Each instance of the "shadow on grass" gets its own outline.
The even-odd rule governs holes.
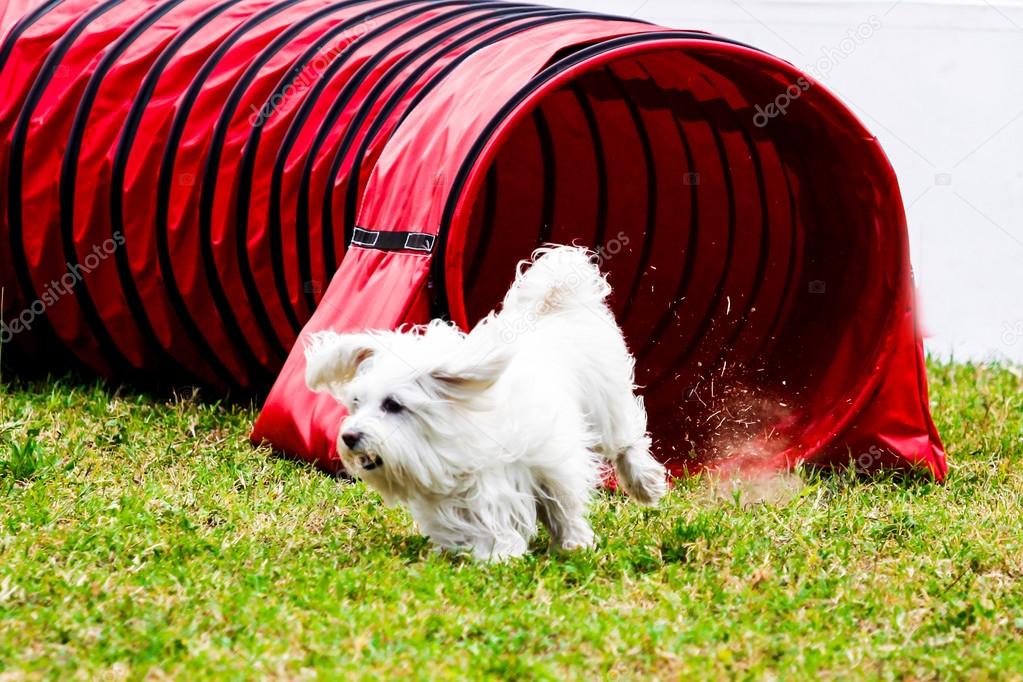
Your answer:
[[[262,405],[269,391],[270,386],[262,386],[251,389],[227,388],[199,383],[178,383],[168,380],[167,375],[141,371],[130,376],[114,377],[99,376],[85,367],[68,367],[65,363],[49,364],[38,358],[29,358],[19,355],[11,357],[11,353],[5,345],[0,358],[0,383],[4,384],[5,390],[35,393],[51,392],[54,387],[62,386],[74,389],[103,390],[112,397],[127,396],[158,402],[177,400],[184,397],[198,404],[211,405],[229,405],[244,408],[257,408]]]
[[[193,406],[214,415],[229,415],[233,412],[244,413],[243,417],[250,425],[262,404],[254,395],[224,395],[208,387],[159,385],[142,386],[116,382],[71,371],[60,374],[24,372],[12,373],[5,371],[2,375],[3,384],[0,388],[0,399],[13,400],[17,396],[46,399],[51,396],[62,394],[67,396],[68,409],[72,409],[71,396],[92,400],[100,404],[119,399],[160,409],[172,409],[178,406]],[[42,469],[42,465],[33,463],[42,456],[42,451],[33,445],[32,440],[45,425],[45,414],[40,413],[28,421],[0,423],[0,475],[7,479],[25,479],[31,476],[27,469]],[[299,469],[308,469],[338,480],[351,480],[345,472],[314,464],[273,449],[265,443],[252,447],[265,457],[285,462]],[[22,442],[14,442],[16,430],[22,432]]]

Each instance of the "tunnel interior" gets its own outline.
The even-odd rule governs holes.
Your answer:
[[[678,470],[727,457],[792,456],[794,445],[824,442],[851,416],[859,396],[866,392],[892,321],[891,298],[903,259],[898,247],[901,213],[875,188],[888,167],[859,123],[822,88],[778,60],[737,59],[733,49],[664,49],[596,59],[568,81],[551,88],[515,120],[498,150],[479,166],[461,243],[447,254],[448,296],[469,326],[498,305],[519,262],[543,243],[577,243],[595,250],[614,290],[610,301],[637,361],[636,381],[645,399],[657,454]]]

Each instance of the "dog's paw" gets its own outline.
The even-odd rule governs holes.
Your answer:
[[[528,545],[525,539],[518,535],[511,535],[507,537],[489,538],[480,538],[473,546],[472,554],[478,561],[490,563],[497,563],[521,557],[528,551]]]
[[[564,551],[573,551],[591,549],[596,548],[596,543],[595,536],[591,528],[587,525],[582,525],[568,532],[558,540],[558,548]]]
[[[613,463],[619,485],[635,502],[645,506],[656,506],[668,491],[667,473],[663,465],[651,456],[647,445],[638,445],[625,449]]]
[[[499,563],[522,557],[526,552],[510,549],[482,549],[478,548],[472,552],[472,556],[478,561],[485,563]]]
[[[563,541],[560,545],[560,550],[568,552],[593,549],[597,546],[595,540],[591,539],[587,541],[585,540],[577,540],[573,539]]]
[[[641,485],[630,488],[627,492],[635,502],[643,506],[656,506],[668,491],[667,473],[662,469],[658,471],[655,470],[649,473]]]

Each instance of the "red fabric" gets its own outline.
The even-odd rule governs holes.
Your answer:
[[[426,323],[429,317],[423,294],[430,260],[425,256],[367,250],[356,247],[351,250],[328,288],[320,305],[305,327],[298,343],[280,373],[255,424],[252,437],[255,443],[267,442],[283,452],[304,453],[306,458],[328,470],[339,471],[341,466],[335,448],[339,425],[345,414],[344,410],[330,395],[310,393],[305,384],[305,361],[302,341],[308,334],[329,329],[339,332],[355,332],[367,329],[389,329],[405,324]],[[378,291],[392,291],[394,296],[378,297]]]

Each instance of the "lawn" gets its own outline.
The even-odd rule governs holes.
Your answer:
[[[228,677],[628,679],[724,676],[1003,677],[1023,670],[1023,379],[1016,368],[931,363],[932,405],[953,465],[948,481],[803,473],[801,490],[775,505],[712,496],[701,481],[686,481],[656,510],[642,509],[616,496],[602,495],[593,513],[600,549],[573,555],[550,554],[544,546],[524,560],[482,566],[431,552],[403,511],[384,509],[375,493],[249,446],[245,437],[256,410],[188,398],[152,399],[100,384],[10,382],[0,387],[0,680],[81,677],[110,679]]]

